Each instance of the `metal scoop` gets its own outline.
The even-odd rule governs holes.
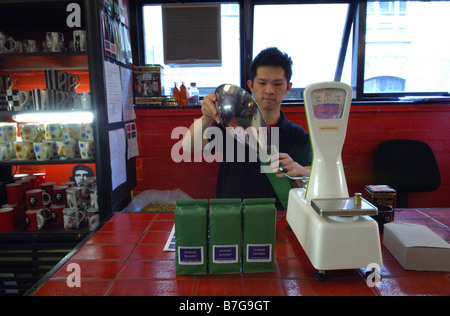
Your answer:
[[[217,96],[217,100],[216,105],[221,123],[228,133],[242,143],[256,150],[260,149],[266,152],[270,144],[270,129],[263,116],[257,103],[251,95],[245,90],[237,86],[230,84],[224,84],[217,87],[215,92]],[[278,170],[287,177],[294,180],[305,180],[305,177],[292,177],[286,174],[287,171],[281,163]],[[272,154],[276,154],[273,147],[271,149]]]

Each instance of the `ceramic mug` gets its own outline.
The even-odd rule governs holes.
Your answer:
[[[54,32],[47,32],[46,35],[46,47],[47,51],[52,52],[60,52],[64,50],[64,37],[62,33]]]
[[[35,190],[30,190],[25,192],[27,209],[30,210],[44,209],[44,205],[45,207],[51,203],[51,199],[50,195],[43,190],[41,189],[33,189]]]
[[[13,82],[13,77],[10,75],[0,75],[0,93],[6,94],[7,91],[12,88],[14,81]]]
[[[67,91],[71,92],[75,92],[77,87],[80,85],[81,81],[80,77],[78,75],[70,74],[66,74],[68,75],[67,80]]]
[[[65,91],[53,90],[47,90],[49,101],[49,108],[52,109],[60,110],[64,110],[69,108],[69,101],[71,101],[70,96],[69,98],[69,93]]]
[[[66,191],[68,187],[69,186],[54,186],[53,189],[53,193],[52,200],[54,205],[66,206],[67,204],[67,195]]]
[[[89,140],[84,140],[79,142],[80,154],[82,159],[93,159],[95,155],[95,150],[94,152],[95,146],[95,145],[93,141]]]
[[[27,142],[35,142],[40,141],[43,139],[44,135],[40,124],[19,124],[19,129],[21,137],[22,137],[22,141]]]
[[[44,74],[46,89],[51,90],[58,90],[62,91],[67,89],[67,83],[68,73],[57,70],[49,69],[48,70],[44,70]]]
[[[17,131],[17,124],[15,123],[0,123],[0,143],[14,142],[16,141]]]
[[[33,89],[31,92],[32,101],[34,110],[48,110],[51,108],[48,93],[49,92],[45,89]]]
[[[58,154],[60,159],[63,160],[76,159],[79,155],[79,150],[78,141],[70,140],[66,141],[58,141],[56,142],[58,150]]]
[[[64,224],[64,218],[63,211],[65,207],[64,205],[52,205],[50,208],[51,213],[51,217],[50,219],[52,224],[56,226],[59,226]]]
[[[6,232],[10,231],[14,229],[14,208],[12,207],[5,207],[0,209],[0,232]]]
[[[23,41],[22,42],[23,52],[26,53],[34,53],[39,52],[39,45],[38,41],[34,40],[25,40]]]
[[[0,143],[0,161],[10,160],[15,157],[11,154],[14,152],[14,147],[12,143]]]
[[[64,208],[63,210],[64,228],[67,230],[74,230],[78,229],[80,224],[84,219],[84,213],[80,211],[76,208]]]
[[[49,160],[56,157],[54,156],[57,155],[56,146],[56,142],[52,141],[44,141],[42,142],[35,142],[34,145],[35,156],[38,161],[44,161]]]
[[[45,192],[49,194],[52,199],[53,199],[54,194],[53,193],[53,189],[56,185],[56,183],[54,182],[45,182],[40,184],[40,189],[44,190]]]
[[[73,39],[74,51],[87,51],[87,46],[86,31],[84,30],[77,30],[73,32]]]
[[[82,123],[81,126],[81,139],[84,140],[89,140],[93,141],[94,139],[94,130],[93,123]]]
[[[91,93],[89,92],[84,92],[82,93],[81,94],[81,108],[83,109],[90,110],[92,108],[91,101]]]
[[[63,129],[64,140],[69,141],[69,140],[78,141],[81,139],[81,124],[77,123],[67,123],[62,125]]]
[[[3,53],[15,53],[19,51],[19,47],[18,42],[15,41],[11,38],[13,37],[8,37],[6,33],[2,32],[0,32],[0,54]]]
[[[99,211],[99,210],[94,208],[90,208],[87,210],[88,224],[89,230],[93,231],[98,228],[100,222]]]
[[[48,140],[53,140],[55,141],[60,140],[64,140],[63,130],[62,123],[47,123],[45,126],[45,139]]]
[[[24,187],[23,183],[18,182],[14,182],[12,183],[6,184],[7,199],[8,204],[15,205],[23,203],[24,195]]]
[[[76,187],[71,187],[67,189],[66,188],[67,204],[69,207],[70,208],[79,208],[82,206],[81,189],[82,188]]]
[[[15,142],[14,144],[14,148],[17,160],[31,160],[35,158],[33,144],[33,142]]]
[[[97,189],[92,189],[91,187],[90,192],[91,207],[97,209],[98,209],[98,198]]]
[[[45,225],[46,219],[44,213],[45,212],[41,209],[37,210],[28,210],[25,212],[26,218],[26,222],[27,230],[33,231],[40,230]],[[51,217],[46,218],[48,219]]]

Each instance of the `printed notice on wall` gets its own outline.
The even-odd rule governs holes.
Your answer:
[[[108,123],[122,122],[122,111],[123,106],[122,99],[122,86],[121,82],[120,69],[118,65],[106,61],[104,62],[105,78],[107,99],[108,119]]]
[[[126,182],[126,138],[124,129],[118,129],[116,130],[109,131],[110,156],[111,160],[111,167],[112,189],[114,190],[122,184]]]
[[[125,128],[127,141],[127,158],[130,159],[139,155],[137,136],[136,124],[133,122],[134,123],[129,123],[125,124]]]
[[[133,94],[133,88],[132,71],[124,67],[120,67],[121,79],[122,90],[123,104],[123,121],[126,122],[136,119],[136,117],[133,106],[134,101]]]

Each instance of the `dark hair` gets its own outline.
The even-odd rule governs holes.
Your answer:
[[[261,66],[279,66],[283,68],[285,72],[285,76],[289,84],[292,76],[292,65],[293,63],[291,58],[287,54],[282,52],[275,47],[271,47],[263,50],[256,56],[252,63],[250,71],[251,80],[253,81],[255,77],[257,72],[257,68]]]

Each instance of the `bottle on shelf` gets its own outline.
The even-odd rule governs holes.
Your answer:
[[[191,82],[190,86],[188,90],[189,99],[188,100],[188,105],[197,105],[199,102],[199,91],[197,87],[195,82]]]
[[[176,81],[174,84],[173,93],[173,99],[174,97],[177,101],[177,104],[180,105],[181,105],[180,92],[180,91],[177,86],[177,85]]]
[[[183,81],[182,84],[180,87],[180,93],[181,105],[185,106],[188,105],[188,98],[187,89]]]

